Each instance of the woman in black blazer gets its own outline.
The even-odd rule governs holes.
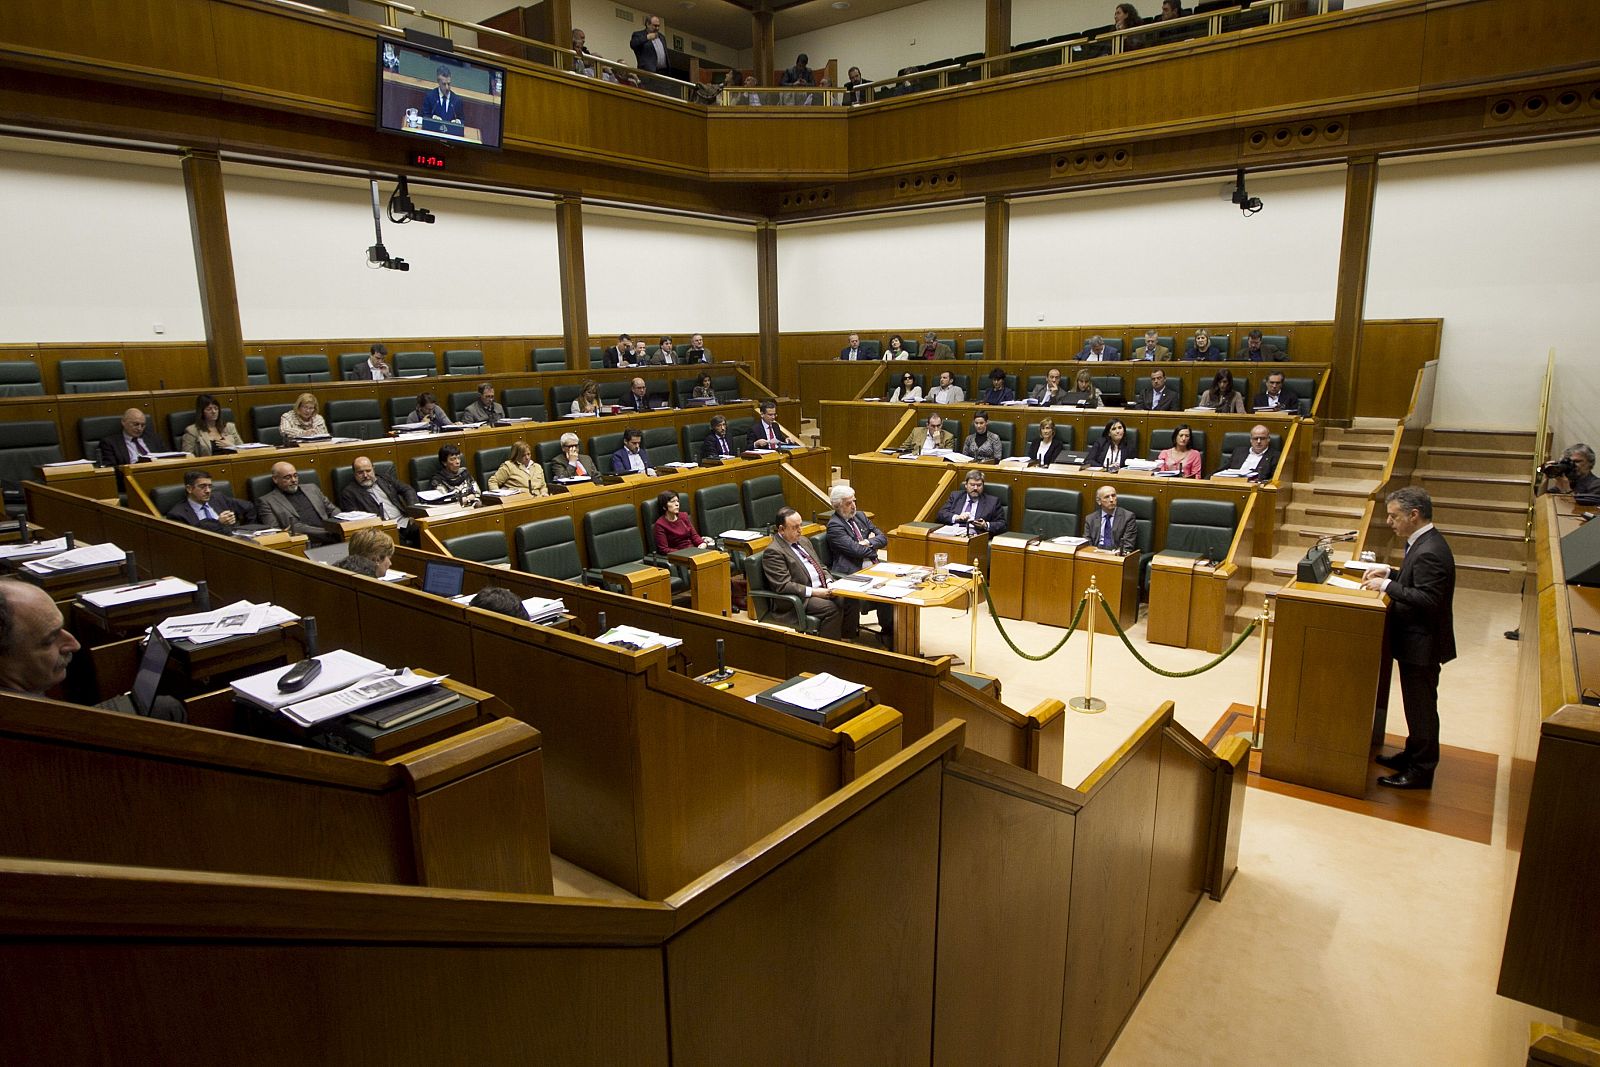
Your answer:
[[[1085,459],[1085,467],[1103,468],[1109,471],[1119,470],[1132,456],[1128,448],[1125,423],[1119,418],[1114,418],[1108,421],[1100,438],[1091,445]]]
[[[1039,437],[1029,442],[1026,453],[1029,466],[1048,466],[1056,462],[1063,449],[1063,441],[1056,436],[1053,419],[1046,417],[1039,423]]]

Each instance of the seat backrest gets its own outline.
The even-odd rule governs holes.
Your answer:
[[[775,526],[777,513],[784,505],[781,476],[773,474],[752,478],[744,483],[745,518],[750,527],[760,530],[767,530]]]
[[[981,359],[984,351],[984,342],[982,338],[976,338],[974,339],[967,339],[962,342],[962,349],[964,356],[968,359]]]
[[[861,339],[859,346],[862,355],[870,359],[878,359],[881,355],[882,348],[880,341],[872,339]]]
[[[646,382],[646,395],[651,406],[659,404],[671,404],[671,384],[669,380],[664,378],[648,378]]]
[[[1303,416],[1310,416],[1311,403],[1314,399],[1317,385],[1316,380],[1311,378],[1285,378],[1284,388],[1295,393],[1299,400],[1299,414]]]
[[[1092,383],[1104,394],[1123,394],[1125,386],[1120,375],[1101,375],[1092,377]]]
[[[1026,395],[1030,395],[1037,389],[1045,384],[1047,380],[1047,375],[1041,374],[1037,375],[1030,375],[1027,380],[1026,391]],[[1069,387],[1071,383],[1067,381],[1063,381],[1063,387]],[[1023,394],[1019,393],[1019,399],[1024,399]]]
[[[520,387],[505,389],[498,398],[504,407],[508,418],[529,418],[539,421],[546,421],[548,416],[543,389],[536,387]]]
[[[673,426],[653,426],[645,429],[643,433],[642,449],[646,453],[648,466],[659,467],[670,462],[682,462],[686,454],[682,452],[678,443],[678,434]]]
[[[561,581],[575,581],[581,577],[582,567],[575,536],[572,518],[567,514],[522,524],[514,530],[515,568],[526,572]]]
[[[283,443],[279,427],[282,415],[293,408],[291,404],[258,405],[251,409],[251,418],[253,434],[255,441],[280,447]]]
[[[570,413],[572,402],[577,399],[582,390],[581,384],[554,385],[550,391],[551,412],[559,419]]]
[[[546,465],[559,456],[561,451],[559,438],[550,440],[537,442],[534,446],[536,458],[541,465]]]
[[[1287,358],[1289,354],[1289,347],[1290,341],[1288,335],[1271,335],[1263,333],[1263,348],[1270,347],[1276,347],[1283,357]]]
[[[988,430],[999,439],[1001,446],[1000,454],[1001,458],[1005,458],[1013,454],[1015,446],[1015,428],[1013,423],[1007,420],[990,420]]]
[[[1062,421],[1056,421],[1054,427],[1055,437],[1062,442],[1062,448],[1067,451],[1073,451],[1075,447],[1075,425]],[[1032,422],[1028,425],[1027,440],[1023,442],[1023,448],[1028,447],[1031,442],[1036,442],[1040,434],[1040,422]]]
[[[441,543],[451,556],[489,565],[508,564],[510,559],[504,534],[498,531],[482,531],[443,539]]]
[[[23,396],[44,395],[45,392],[38,363],[26,360],[16,360],[0,363],[0,396]]]
[[[1160,452],[1171,447],[1174,431],[1171,427],[1163,429],[1156,429],[1151,432],[1148,456],[1152,459],[1158,458]],[[1205,453],[1206,443],[1206,431],[1191,428],[1191,448],[1200,452],[1203,458]]]
[[[169,423],[169,442],[174,448],[178,447],[185,430],[196,421],[196,415],[193,409],[171,413],[168,417]],[[219,419],[223,426],[235,421],[233,412],[231,408],[221,408]]]
[[[598,393],[600,401],[603,405],[621,405],[623,398],[631,391],[631,379],[621,379],[599,383]]]
[[[729,403],[739,399],[740,391],[738,375],[733,374],[714,375],[712,379],[712,386],[719,403]]]
[[[478,399],[476,389],[467,391],[452,391],[447,395],[448,409],[454,419],[462,419],[464,410]],[[500,399],[497,395],[496,399],[498,403]]]
[[[618,431],[592,435],[588,438],[586,450],[589,455],[605,466],[609,471],[609,460],[613,452],[622,446],[623,432]]]
[[[589,365],[590,369],[598,369],[604,367],[604,349],[600,346],[591,346],[589,350]]]
[[[942,423],[942,429],[949,432],[958,450],[964,439],[962,420],[949,416],[941,415]],[[918,423],[926,429],[926,418]]]
[[[637,509],[631,504],[617,504],[585,513],[583,520],[584,541],[590,568],[597,570],[638,561],[644,556],[644,542],[639,528]]]
[[[59,462],[64,459],[56,425],[53,419],[0,423],[0,483],[8,487],[18,487],[22,481],[34,478],[34,466],[43,463]]]
[[[989,482],[985,486],[985,493],[993,497],[1006,509],[1009,517],[1011,498],[1011,486],[1005,483]]]
[[[129,386],[123,361],[119,359],[101,360],[65,360],[57,364],[61,383],[61,392],[70,394],[93,392],[127,391]]]
[[[543,347],[531,349],[531,366],[533,371],[538,372],[562,370],[566,369],[566,353],[564,348],[556,347]]]
[[[98,416],[85,416],[79,420],[78,429],[83,458],[94,462],[98,462],[98,443],[100,439],[114,432],[120,427],[121,417],[117,415],[100,415]]]
[[[487,488],[488,478],[511,456],[511,445],[481,449],[473,455],[473,468],[480,488]]]
[[[245,360],[247,375],[247,384],[252,385],[263,385],[270,384],[270,378],[267,361],[264,356],[247,356]]]
[[[285,384],[330,381],[331,377],[329,361],[325,354],[296,354],[280,356],[278,361],[280,377]]]
[[[1235,449],[1250,447],[1250,436],[1248,431],[1231,431],[1224,434],[1222,441],[1221,452],[1224,461],[1230,456]],[[1280,451],[1282,444],[1281,435],[1277,433],[1269,433],[1269,451]]]
[[[738,486],[734,483],[723,483],[696,489],[693,498],[696,526],[703,536],[718,537],[728,530],[741,529],[744,524],[744,515]]]
[[[1237,512],[1235,503],[1231,501],[1198,499],[1174,499],[1169,506],[1165,548],[1177,551],[1190,551],[1204,554],[1215,562],[1224,559],[1232,541]]]
[[[425,351],[417,350],[396,353],[393,364],[396,376],[406,378],[434,376],[437,372],[437,364],[434,353],[430,350]]]
[[[415,398],[411,396],[394,396],[388,400],[389,422],[391,426],[404,423],[409,419],[416,406]]]
[[[481,376],[486,372],[483,354],[479,349],[458,349],[444,351],[446,375],[474,375]]]
[[[1137,495],[1125,495],[1119,493],[1117,501],[1119,507],[1125,508],[1134,514],[1138,531],[1137,544],[1141,553],[1150,553],[1153,547],[1155,512],[1155,502],[1153,496]]]
[[[325,415],[330,434],[337,437],[351,437],[368,440],[385,436],[385,429],[378,401],[374,399],[340,399],[330,401],[326,404]]]
[[[1125,340],[1120,337],[1114,337],[1106,335],[1101,335],[1101,338],[1107,351],[1120,359],[1126,347]],[[1083,346],[1083,348],[1088,348],[1087,340]]]
[[[346,488],[354,482],[353,465],[345,465],[334,468],[332,472],[332,494],[331,499],[336,503]],[[391,477],[395,477],[395,465],[392,461],[384,460],[372,461],[375,472],[379,474],[386,474]]]
[[[350,352],[337,355],[339,374],[339,378],[343,380],[362,363],[367,361],[370,357],[370,353],[366,352]]]
[[[1018,532],[1043,539],[1061,536],[1078,536],[1080,531],[1081,498],[1078,490],[1042,487],[1027,487],[1024,492],[1022,513],[1012,518],[1011,527]]]
[[[1217,358],[1225,360],[1229,358],[1231,336],[1225,333],[1210,333],[1210,347],[1217,352]],[[1185,347],[1194,339],[1192,333],[1189,338],[1185,340]],[[1180,357],[1183,353],[1177,353]]]
[[[409,463],[409,472],[411,483],[418,491],[431,489],[431,483],[440,466],[437,454],[430,454],[412,458]]]

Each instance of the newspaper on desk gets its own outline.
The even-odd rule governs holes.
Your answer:
[[[428,677],[417,675],[408,668],[365,677],[349,687],[295,703],[281,709],[291,720],[308,727],[394,698],[425,686],[442,684],[444,676]]]
[[[34,574],[47,575],[74,569],[110,563],[122,563],[126,558],[126,551],[111,543],[84,546],[58,554],[46,559],[25,563],[23,567]]]
[[[320,695],[341,690],[391,671],[381,663],[342,649],[336,649],[316,657],[324,669],[305,688],[294,692],[282,692],[277,687],[278,680],[289,668],[279,666],[235,681],[230,685],[236,697],[270,711],[279,711],[294,703],[303,702]]]
[[[300,618],[291,611],[271,603],[255,604],[245,599],[224,607],[203,612],[169,617],[156,625],[157,632],[169,641],[184,639],[200,645],[242,636],[247,636]]]
[[[683,641],[679,638],[671,637],[633,626],[619,625],[612,628],[596,638],[597,642],[613,645],[629,644],[638,646],[638,650],[642,651],[657,647],[679,647]]]

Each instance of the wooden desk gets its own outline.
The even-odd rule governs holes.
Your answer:
[[[1104,597],[1108,608],[1126,630],[1137,621],[1140,556],[1138,552],[1123,555],[1087,545],[1079,546],[1074,558],[1074,576],[1070,599],[1074,607],[1090,584],[1091,578]],[[1078,625],[1080,630],[1088,630],[1091,611],[1100,616],[1098,606],[1089,605]],[[1103,616],[1097,618],[1094,625],[1098,629],[1107,625]]]
[[[1039,541],[1029,549],[1026,559],[1026,582],[1023,595],[1023,619],[1047,625],[1063,627],[1070,625],[1087,580],[1079,570],[1077,559],[1082,546]],[[1079,627],[1087,624],[1087,611]]]
[[[1600,633],[1600,588],[1572,585],[1568,585],[1567,591],[1571,621],[1572,630],[1585,630]]]
[[[880,604],[892,604],[894,609],[895,641],[894,651],[906,655],[921,656],[920,630],[921,609],[931,607],[947,607],[964,598],[972,598],[975,594],[975,580],[948,574],[943,583],[932,583],[914,590],[904,598],[894,599],[867,592],[857,592],[836,582],[832,587],[836,597]],[[872,577],[891,578],[895,575],[881,563],[858,572]]]
[[[987,577],[991,609],[999,618],[1024,619],[1025,580],[1027,563],[1026,552],[1030,539],[1026,534],[1008,533],[997,536],[991,540]]]
[[[1169,556],[1157,553],[1151,560],[1149,610],[1147,618],[1147,639],[1154,643],[1186,648],[1190,637],[1189,624],[1197,559]]]
[[[1369,778],[1376,702],[1382,669],[1387,599],[1382,593],[1292,582],[1277,593],[1275,636],[1272,644],[1267,715],[1260,772],[1265,776],[1355,797],[1364,796]]]
[[[666,556],[669,560],[686,568],[689,575],[692,608],[696,610],[727,617],[732,614],[730,558],[726,552],[710,548],[691,548],[674,551]]]
[[[115,499],[119,495],[115,469],[95,467],[88,459],[68,466],[39,466],[35,468],[35,476],[37,481],[80,495],[97,499]]]

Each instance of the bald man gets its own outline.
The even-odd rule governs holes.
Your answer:
[[[0,690],[39,696],[62,682],[73,655],[81,646],[65,628],[62,613],[46,592],[24,581],[0,578]]]
[[[277,462],[272,468],[271,475],[275,488],[257,500],[261,521],[294,534],[306,534],[314,545],[333,543],[337,538],[326,526],[326,521],[337,516],[337,510],[316,485],[301,485],[296,467],[286,462]]]
[[[139,462],[154,453],[168,450],[167,445],[150,424],[144,411],[133,406],[123,413],[119,429],[101,439],[98,444],[98,466],[115,467]]]

